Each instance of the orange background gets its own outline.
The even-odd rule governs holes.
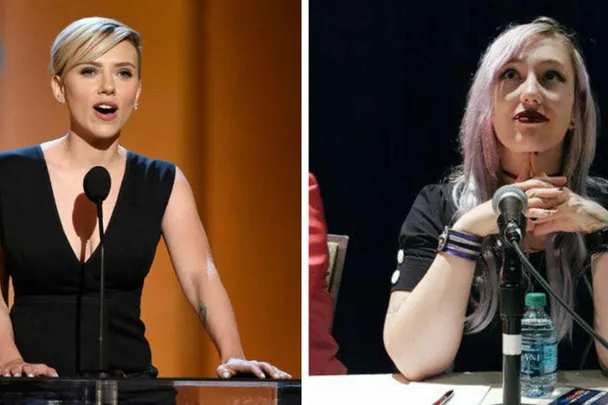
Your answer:
[[[137,30],[143,37],[143,90],[139,108],[125,128],[121,141],[124,146],[146,156],[173,161],[183,170],[193,187],[202,219],[209,237],[214,258],[234,307],[245,352],[249,358],[269,361],[297,377],[301,375],[300,334],[301,259],[300,162],[300,2],[295,0],[221,1],[180,0],[164,1],[0,0],[0,38],[4,43],[4,67],[0,72],[0,150],[12,149],[59,137],[67,131],[67,112],[52,97],[48,70],[50,46],[61,28],[78,18],[94,15],[116,18]],[[186,301],[172,269],[164,243],[160,243],[151,273],[146,280],[142,309],[155,364],[164,377],[214,376],[219,358],[195,313]]]

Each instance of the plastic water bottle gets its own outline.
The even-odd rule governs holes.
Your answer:
[[[523,396],[531,398],[544,398],[549,397],[556,387],[557,379],[557,339],[555,326],[546,311],[546,297],[544,293],[528,293],[525,298],[526,310],[522,320],[522,343],[521,366],[521,391]]]

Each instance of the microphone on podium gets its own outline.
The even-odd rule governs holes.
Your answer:
[[[84,176],[83,187],[87,198],[96,205],[99,230],[100,269],[99,314],[99,347],[98,370],[95,372],[86,372],[85,374],[90,377],[101,378],[107,378],[111,376],[106,367],[103,348],[104,330],[104,303],[105,281],[104,246],[104,237],[103,212],[102,205],[109,194],[111,186],[111,178],[109,173],[103,166],[95,166]]]
[[[96,166],[91,169],[88,172],[84,177],[83,186],[86,196],[99,207],[108,196],[111,186],[111,178],[108,171],[103,166]]]

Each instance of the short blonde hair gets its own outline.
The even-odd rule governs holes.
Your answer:
[[[122,41],[129,41],[135,48],[138,54],[138,75],[141,69],[141,38],[138,32],[116,20],[102,17],[86,17],[73,22],[63,29],[56,38],[51,49],[51,71],[53,75],[57,75],[61,77],[74,66],[83,63],[91,62],[98,58]],[[95,47],[99,48],[92,52]]]

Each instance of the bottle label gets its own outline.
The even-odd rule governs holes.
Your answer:
[[[521,368],[521,374],[530,377],[539,377],[544,375],[551,374],[557,371],[557,345],[555,341],[554,343],[522,343]]]
[[[556,342],[554,343],[548,343],[544,344],[543,368],[544,374],[551,374],[557,372],[557,346]]]

